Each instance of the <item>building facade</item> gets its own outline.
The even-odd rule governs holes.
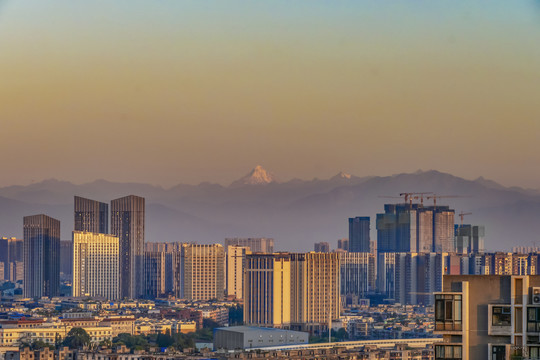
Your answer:
[[[435,359],[461,359],[465,360],[480,359],[500,360],[521,359],[540,359],[540,276],[476,275],[446,275],[444,279],[444,286],[442,291],[435,293],[435,333],[443,336],[442,342],[435,343]]]
[[[314,244],[314,251],[317,252],[330,252],[330,246],[328,242],[320,242]]]
[[[24,296],[30,298],[50,297],[59,296],[60,292],[60,263],[59,259],[60,251],[60,221],[46,215],[40,214],[41,215],[28,216],[24,217],[23,222],[24,241],[23,243],[24,265]]]
[[[11,281],[17,281],[16,276],[12,276],[10,271],[11,267],[16,266],[16,263],[23,263],[23,240],[12,237],[13,238],[2,237],[0,240],[0,262],[2,262],[4,266],[3,271],[4,277],[0,279]]]
[[[108,204],[77,196],[74,196],[74,231],[79,231],[108,234]]]
[[[94,297],[102,297],[109,300],[115,300],[119,298],[119,287],[120,283],[119,274],[119,240],[116,236],[98,233],[75,231],[73,233],[73,284],[72,290],[75,297],[87,296]]]
[[[225,238],[225,248],[232,245],[236,245],[240,246],[249,247],[252,252],[273,253],[274,251],[274,238],[240,238],[237,237],[233,238]]]
[[[367,294],[375,290],[375,258],[373,254],[368,252],[347,252],[339,254],[340,260],[341,295],[345,296],[350,295],[354,295],[360,299],[365,298]]]
[[[224,277],[225,265],[225,256],[223,246],[219,244],[206,245],[194,244],[183,244],[182,256],[183,272],[183,298],[190,300],[208,300],[215,299],[222,300],[224,297],[225,281]]]
[[[119,238],[120,262],[120,298],[137,298],[143,296],[145,292],[144,277],[144,253],[145,215],[145,199],[141,197],[132,195],[121,198],[111,201],[111,233]]]
[[[270,254],[262,254],[257,254],[246,255],[244,278],[244,324],[248,325],[278,328],[289,328],[291,321],[291,260],[288,253]]]
[[[370,217],[357,217],[353,218],[349,218],[349,252],[370,252]]]
[[[238,299],[243,299],[244,278],[244,274],[246,255],[252,254],[248,247],[232,245],[227,247],[226,260],[226,295]]]

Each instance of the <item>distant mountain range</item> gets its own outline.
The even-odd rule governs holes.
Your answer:
[[[335,247],[337,239],[348,236],[348,217],[371,216],[372,238],[376,239],[375,214],[382,212],[384,203],[398,203],[399,199],[384,198],[384,196],[396,196],[403,192],[431,192],[441,195],[461,196],[437,200],[439,204],[450,205],[457,213],[461,211],[474,213],[466,217],[465,223],[486,225],[486,247],[490,250],[505,250],[517,245],[531,246],[540,243],[540,193],[536,190],[503,186],[493,181],[482,178],[468,180],[434,170],[380,177],[372,176],[359,177],[344,173],[325,179],[279,181],[275,176],[258,165],[250,173],[227,186],[204,182],[198,185],[181,184],[167,189],[158,186],[136,183],[117,183],[101,180],[79,185],[52,179],[25,186],[11,186],[0,188],[0,236],[22,237],[22,216],[44,213],[61,220],[62,238],[70,239],[73,226],[73,196],[78,195],[106,202],[130,194],[146,197],[146,241],[194,241],[202,243],[222,243],[224,238],[234,236],[275,237],[277,250],[305,251],[313,249],[313,242],[328,241]]]

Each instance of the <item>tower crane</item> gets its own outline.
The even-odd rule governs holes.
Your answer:
[[[461,212],[457,215],[460,217],[460,227],[463,227],[464,218],[466,215],[470,215],[473,213],[471,212]]]

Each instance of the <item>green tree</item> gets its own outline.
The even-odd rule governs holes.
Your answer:
[[[156,344],[161,348],[166,348],[174,344],[174,340],[170,335],[166,334],[158,334],[156,340]]]
[[[91,339],[87,332],[83,328],[77,327],[73,327],[69,332],[63,342],[63,346],[67,346],[71,349],[78,349],[92,345],[91,344]]]

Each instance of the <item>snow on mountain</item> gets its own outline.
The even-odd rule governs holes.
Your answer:
[[[232,187],[236,187],[244,185],[264,185],[278,182],[275,176],[271,173],[266,170],[261,166],[257,165],[254,169],[243,177],[233,182],[230,186]]]

